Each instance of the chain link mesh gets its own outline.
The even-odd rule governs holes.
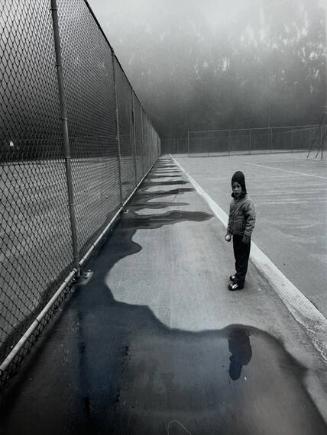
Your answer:
[[[169,137],[163,138],[162,145],[162,153],[180,153],[213,155],[240,154],[284,152],[304,152],[316,149],[321,150],[324,146],[324,140],[326,127],[323,123],[322,125],[295,126],[285,127],[272,127],[243,129],[191,131],[184,137]]]
[[[73,180],[78,242],[81,255],[85,253],[103,227],[111,218],[120,204],[118,145],[116,138],[115,113],[115,94],[114,85],[112,51],[86,4],[81,0],[72,0],[68,2],[61,1],[59,5],[59,26],[61,34],[62,53],[65,89],[69,126],[69,135],[72,160],[72,174]]]
[[[133,94],[134,108],[135,131],[136,163],[137,181],[139,182],[144,172],[143,165],[143,142],[142,119],[142,108],[140,103],[135,94]]]
[[[116,80],[119,118],[120,148],[121,176],[123,199],[126,199],[132,191],[135,186],[135,158],[133,150],[134,149],[133,142],[133,124],[132,101],[132,94],[130,85],[125,75],[125,74],[116,58],[115,59]]]
[[[73,268],[73,247],[70,207],[75,210],[79,259],[83,256],[104,226],[108,224],[121,204],[120,183],[126,198],[160,154],[159,140],[150,123],[146,121],[147,129],[153,131],[153,143],[144,144],[142,131],[141,106],[136,97],[133,114],[133,91],[123,71],[115,59],[111,48],[84,0],[57,0],[65,97],[67,108],[74,202],[69,205],[67,168],[63,141],[62,118],[59,95],[51,4],[50,0],[0,0],[0,217],[0,363],[51,297],[64,279]],[[118,72],[116,80],[121,136],[120,160],[117,127],[114,61]],[[135,161],[135,148],[138,157]]]
[[[1,2],[0,39],[1,60],[0,113],[1,118],[0,129],[1,146],[0,150],[1,170],[0,187],[1,194],[0,213],[1,227],[0,236],[0,357],[8,352],[17,337],[25,328],[37,309],[44,305],[49,295],[71,265],[72,258],[71,235],[67,202],[67,189],[65,181],[65,169],[62,151],[62,140],[54,48],[50,9],[47,0],[37,2],[16,0]]]

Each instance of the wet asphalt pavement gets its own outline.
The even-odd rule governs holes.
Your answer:
[[[274,297],[267,291],[230,293],[220,285],[221,299],[216,301],[216,279],[203,277],[197,270],[164,268],[177,263],[171,249],[176,241],[176,224],[188,239],[198,224],[204,232],[209,224],[214,228],[216,224],[211,214],[205,207],[188,210],[190,195],[197,195],[169,159],[162,158],[144,183],[107,241],[87,265],[94,273],[89,282],[77,288],[63,311],[52,325],[6,393],[2,395],[0,403],[0,434],[11,434],[225,434],[260,435],[264,434],[309,435],[327,434],[327,426],[305,385],[305,379],[308,369],[286,350],[283,342],[272,335],[262,319],[267,316],[259,311],[257,323],[248,321],[252,314],[241,313],[240,306],[245,312],[253,309],[239,298],[252,298],[258,302]],[[206,307],[194,300],[173,314],[179,301],[186,297],[177,285],[178,273],[187,293],[191,282],[202,283],[214,300],[205,299]],[[166,245],[142,260],[144,270],[123,261],[137,262],[149,241],[146,237],[164,239]],[[211,317],[210,305],[214,307],[220,304],[216,319],[209,325],[203,319]],[[303,334],[292,323],[289,333],[303,341]],[[218,273],[225,275],[230,271],[217,258]],[[267,305],[272,312],[279,304],[270,300]],[[152,308],[149,294],[155,299],[159,312]],[[185,326],[191,322],[201,325],[191,330]],[[287,322],[294,323],[292,319],[280,320],[282,330]],[[232,308],[237,314],[234,318],[226,315]],[[205,308],[202,318],[194,314]],[[159,274],[159,268],[164,269],[165,279]],[[145,234],[144,247],[139,241]],[[197,288],[198,293],[205,292],[205,288]],[[241,323],[229,322],[237,317]],[[299,347],[311,348],[300,342]]]

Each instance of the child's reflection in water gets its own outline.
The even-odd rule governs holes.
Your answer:
[[[243,328],[233,328],[228,337],[229,349],[231,354],[230,358],[229,375],[232,380],[236,380],[240,378],[242,369],[242,366],[247,365],[251,359],[252,355],[252,351],[249,336],[250,336],[249,331]]]

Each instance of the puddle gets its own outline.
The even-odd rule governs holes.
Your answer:
[[[233,325],[223,330],[193,334],[181,331],[149,330],[139,331],[134,335],[129,347],[128,357],[125,361],[123,374],[121,379],[119,400],[116,404],[113,422],[114,433],[166,433],[171,421],[180,422],[174,429],[183,429],[196,434],[248,434],[255,435],[280,433],[285,435],[320,434],[326,433],[326,426],[302,385],[302,379],[306,371],[296,363],[276,340],[261,331],[239,325]]]

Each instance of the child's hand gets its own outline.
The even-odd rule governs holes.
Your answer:
[[[231,240],[231,235],[230,234],[226,234],[225,237],[225,241],[230,242]]]
[[[245,235],[243,235],[242,242],[245,244],[249,244],[251,239],[249,236]]]

